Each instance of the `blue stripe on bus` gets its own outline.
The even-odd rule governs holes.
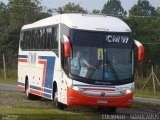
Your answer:
[[[52,88],[53,79],[54,75],[54,71],[55,63],[56,58],[53,56],[39,56],[39,59],[46,60],[47,60],[46,71],[45,79],[44,83],[44,87],[48,88]]]
[[[30,85],[30,88],[33,89],[41,91],[41,88],[39,87],[35,87],[37,86]],[[48,93],[52,93],[52,90],[49,90],[44,88],[44,92]]]
[[[76,84],[72,85],[75,86],[88,87],[99,87],[112,88],[116,88],[114,86],[110,86],[102,85],[85,85]]]
[[[44,92],[48,93],[52,93],[52,90],[49,90],[44,88]]]
[[[28,58],[28,56],[26,55],[18,55],[18,58]]]
[[[43,96],[49,98],[51,98],[51,95],[47,94],[44,93]]]
[[[41,88],[36,86],[30,85],[31,90],[32,89],[39,90],[41,91]]]
[[[18,82],[18,85],[25,86],[25,84],[20,82]]]

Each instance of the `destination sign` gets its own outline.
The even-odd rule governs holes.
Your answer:
[[[133,45],[133,41],[131,35],[131,33],[109,33],[105,35],[105,47],[112,48],[122,48],[127,49],[132,47]]]
[[[129,37],[127,36],[113,35],[107,35],[106,38],[107,42],[117,43],[121,43],[124,44],[122,43],[127,44],[129,40]]]

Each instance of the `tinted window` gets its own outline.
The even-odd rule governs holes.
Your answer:
[[[49,28],[44,28],[36,29],[28,30],[21,33],[21,37],[20,44],[22,49],[27,50],[46,50],[51,49],[56,50],[56,54],[57,53],[58,47],[58,28],[56,27],[47,27]]]
[[[133,45],[133,41],[131,37],[131,33],[119,33],[99,32],[84,31],[78,30],[72,30],[71,32],[71,36],[72,52],[73,54],[70,59],[71,62],[70,65],[71,74],[77,76],[82,77],[85,79],[96,81],[96,80],[108,82],[106,81],[124,81],[128,79],[130,81],[133,76],[133,70],[132,66],[133,60],[132,62],[133,52],[132,53]]]

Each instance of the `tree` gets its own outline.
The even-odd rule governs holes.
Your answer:
[[[42,6],[41,6],[39,1],[37,0],[9,0],[8,7],[9,12],[10,16],[10,29],[21,28],[24,24],[28,24],[43,18],[46,17],[50,16],[52,15],[48,13],[44,13],[43,10]]]
[[[159,6],[156,10],[156,16],[160,16],[160,8]]]
[[[119,15],[117,16],[121,15],[119,16],[125,16],[127,13],[123,8],[121,4],[120,0],[109,0],[108,2],[104,4],[102,11],[101,10],[102,13],[108,15],[106,14],[113,15]]]
[[[129,15],[139,15],[142,16],[140,15],[147,16],[155,16],[156,14],[154,6],[153,8],[152,6],[149,2],[148,0],[138,0],[138,3],[132,7],[130,11],[129,10]]]
[[[38,20],[51,16],[50,10],[48,10],[44,11],[43,8],[40,3],[39,0],[9,0],[8,4],[7,6],[3,5],[3,8],[1,4],[0,5],[0,23],[2,19],[6,23],[5,29],[2,30],[2,33],[0,33],[0,53],[5,53],[7,58],[14,55],[17,54],[18,50],[19,42],[19,37],[20,31],[23,25],[32,23]],[[16,60],[15,58],[14,60]]]
[[[0,13],[4,11],[6,9],[6,5],[2,2],[0,2]]]
[[[69,3],[62,7],[59,7],[57,10],[57,12],[61,14],[66,13],[87,13],[87,10],[86,10],[78,4],[73,3],[69,2]]]
[[[134,5],[131,9],[130,11],[129,9],[129,13],[130,17],[131,15],[136,16],[142,16],[143,14],[140,8],[136,5]]]
[[[99,10],[94,9],[92,12],[94,14],[101,14],[101,11]]]
[[[8,18],[7,11],[7,6],[2,2],[0,2],[0,32],[3,32],[6,28],[8,24],[8,20],[7,22]]]

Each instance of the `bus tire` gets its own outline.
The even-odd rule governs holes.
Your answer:
[[[29,84],[28,79],[25,84],[25,93],[26,99],[30,99],[28,100],[32,99],[33,96],[32,95],[29,91]]]
[[[29,83],[27,79],[25,86],[25,95],[27,99],[32,100],[38,100],[42,97],[35,95],[31,94],[29,91]]]
[[[58,89],[56,83],[54,86],[53,92],[52,96],[53,94],[53,99],[54,103],[53,101],[54,108],[55,107],[59,109],[63,110],[68,106],[64,104],[59,102],[58,99]]]
[[[116,113],[117,108],[115,107],[98,107],[98,111],[104,113]]]
[[[58,99],[55,99],[54,102],[54,106],[59,109],[62,110],[64,110],[67,106],[64,104],[59,102]]]

